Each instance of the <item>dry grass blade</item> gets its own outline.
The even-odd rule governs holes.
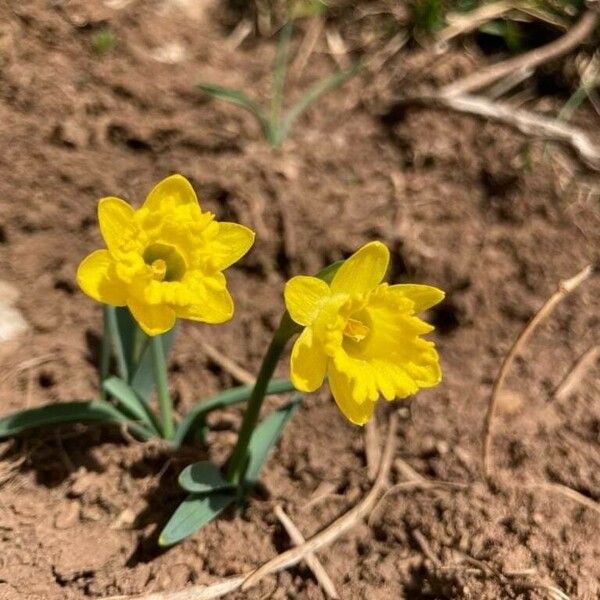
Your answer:
[[[600,514],[600,504],[569,487],[558,483],[534,483],[530,484],[526,484],[522,487],[534,489],[539,489],[552,492],[563,496],[579,504],[588,508],[596,513]]]
[[[158,592],[145,595],[133,596],[112,596],[104,600],[212,600],[223,596],[238,589],[245,579],[243,575],[229,578],[207,586],[195,586],[176,592]]]
[[[491,451],[493,428],[493,419],[498,398],[503,388],[505,380],[515,358],[522,349],[534,331],[553,311],[557,305],[580,285],[592,275],[592,267],[588,265],[572,278],[559,282],[557,289],[554,293],[544,304],[518,336],[510,349],[503,362],[494,383],[485,419],[483,435],[483,466],[484,476],[489,479],[492,471]]]
[[[465,14],[449,14],[446,18],[450,24],[438,33],[437,37],[439,44],[445,44],[453,38],[464,33],[467,33],[490,21],[498,18],[515,8],[514,2],[503,0],[499,0],[496,2],[485,4]]]
[[[579,22],[560,38],[548,44],[505,61],[492,65],[449,85],[444,86],[440,92],[444,95],[459,95],[469,93],[483,88],[515,71],[535,68],[542,64],[566,54],[582,43],[594,30],[598,21],[598,14],[596,10],[590,9],[584,13]]]
[[[315,577],[329,598],[339,599],[339,596],[332,581],[319,560],[314,554],[310,553],[304,559]],[[281,506],[277,505],[274,510],[275,514],[285,529],[293,543],[297,546],[305,543],[305,539],[295,525],[283,510]]]
[[[457,111],[480,116],[509,125],[528,135],[569,145],[575,150],[582,161],[591,169],[600,170],[600,149],[593,144],[586,132],[561,121],[536,114],[526,110],[514,108],[506,104],[495,102],[482,96],[464,95],[449,95],[437,94],[432,96],[415,99],[416,102],[449,108]]]
[[[391,418],[386,442],[377,478],[372,488],[361,502],[322,531],[311,538],[301,545],[287,551],[267,562],[248,577],[242,586],[242,590],[246,590],[255,585],[265,576],[296,564],[304,559],[307,554],[312,553],[336,540],[357,524],[371,511],[387,482],[396,446],[397,415],[393,414]]]
[[[290,71],[295,71],[297,76],[301,74],[314,50],[323,31],[324,27],[323,19],[319,17],[315,17],[310,22],[292,65]]]
[[[374,481],[377,475],[379,463],[380,463],[381,453],[376,419],[373,417],[366,425],[364,429],[364,437],[365,451],[367,466],[367,474],[370,481]]]
[[[570,370],[556,389],[553,396],[556,400],[565,400],[580,384],[588,370],[592,368],[600,357],[600,345],[595,345],[590,348],[579,357]]]
[[[415,539],[420,548],[423,553],[437,569],[441,569],[442,564],[431,548],[428,541],[420,530],[413,530],[412,533],[413,538]]]
[[[200,340],[201,347],[209,358],[221,368],[232,376],[236,380],[242,383],[252,385],[255,381],[255,377],[248,371],[233,361],[228,357],[222,353],[216,348],[204,340]]]

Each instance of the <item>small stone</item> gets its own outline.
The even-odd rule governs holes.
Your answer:
[[[136,517],[135,512],[130,508],[125,508],[117,517],[111,525],[110,528],[113,529],[129,529],[134,524]]]
[[[29,325],[20,311],[14,306],[20,295],[18,289],[14,286],[4,281],[0,281],[0,343],[8,341],[16,337],[28,329]]]
[[[55,515],[54,523],[55,529],[68,529],[74,526],[78,522],[80,513],[80,505],[76,502],[70,502],[66,507]]]

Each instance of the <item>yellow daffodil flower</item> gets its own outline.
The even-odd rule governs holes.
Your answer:
[[[84,292],[97,301],[116,306],[127,306],[142,329],[150,336],[161,334],[172,328],[177,318],[190,319],[210,323],[222,323],[232,318],[234,307],[222,272],[247,253],[254,240],[254,232],[239,224],[216,221],[211,212],[202,212],[195,193],[189,181],[180,175],[173,175],[159,182],[151,191],[141,208],[136,210],[120,198],[110,197],[101,199],[98,206],[98,216],[101,233],[108,249],[95,250],[80,263],[77,273],[77,282]]]
[[[442,291],[431,286],[410,284],[390,285],[382,282],[389,263],[389,251],[381,242],[372,242],[365,245],[343,263],[329,284],[315,277],[295,276],[285,286],[285,303],[291,318],[304,328],[293,346],[291,358],[291,380],[297,389],[307,392],[315,391],[327,376],[333,396],[342,413],[353,423],[362,425],[368,421],[380,396],[388,400],[408,397],[419,389],[437,385],[441,379],[439,358],[433,343],[419,336],[435,329],[415,315],[438,303],[445,297]]]

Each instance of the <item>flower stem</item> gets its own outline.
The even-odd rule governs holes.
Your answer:
[[[161,336],[153,336],[150,341],[151,345],[153,373],[157,390],[163,437],[168,440],[172,439],[174,435],[174,425],[171,398],[168,391],[167,374],[167,369]]]
[[[285,313],[278,328],[275,332],[265,355],[244,415],[237,441],[228,463],[227,478],[231,483],[238,484],[242,481],[247,464],[248,454],[248,446],[253,432],[257,424],[260,412],[266,393],[267,387],[272,377],[280,357],[288,341],[297,331],[297,326],[292,322],[287,313]]]
[[[107,395],[103,385],[104,380],[108,378],[110,369],[111,349],[111,332],[108,313],[109,307],[103,303],[102,307],[103,315],[103,334],[101,344],[100,362],[99,366],[100,386],[99,384],[101,400],[107,400]]]

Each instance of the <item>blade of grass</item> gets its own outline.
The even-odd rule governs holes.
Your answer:
[[[288,60],[289,50],[289,46],[293,28],[293,21],[289,20],[281,29],[279,37],[276,58],[273,70],[271,108],[271,117],[270,122],[272,131],[277,131],[280,125],[282,104],[283,104],[283,97]]]
[[[161,437],[160,428],[156,422],[155,417],[143,400],[137,395],[134,389],[118,377],[111,377],[104,382],[103,386],[105,391],[111,394],[133,418],[141,422],[150,430],[154,432],[156,436]]]
[[[346,69],[338,71],[322,79],[313,85],[288,112],[283,119],[281,124],[276,133],[276,145],[280,145],[288,135],[293,125],[300,116],[315,102],[322,96],[328,92],[334,90],[359,73],[363,68],[361,63],[357,62]]]
[[[173,438],[173,442],[176,447],[180,447],[191,433],[194,429],[201,428],[207,414],[214,410],[242,402],[247,401],[251,394],[253,389],[253,385],[245,385],[229,389],[206,399],[202,401],[192,409],[188,413],[180,423]],[[266,393],[270,395],[290,392],[296,390],[289,379],[274,379],[269,383]]]
[[[198,88],[205,93],[213,97],[241,107],[245,109],[255,116],[263,130],[264,135],[269,139],[271,135],[271,126],[270,122],[262,108],[254,101],[240,91],[208,83],[199,83]]]
[[[112,405],[100,400],[78,402],[69,402],[42,406],[18,412],[0,419],[0,439],[18,434],[31,429],[67,423],[105,422],[124,423],[132,433],[144,440],[151,439],[155,435],[145,427],[132,421]]]

